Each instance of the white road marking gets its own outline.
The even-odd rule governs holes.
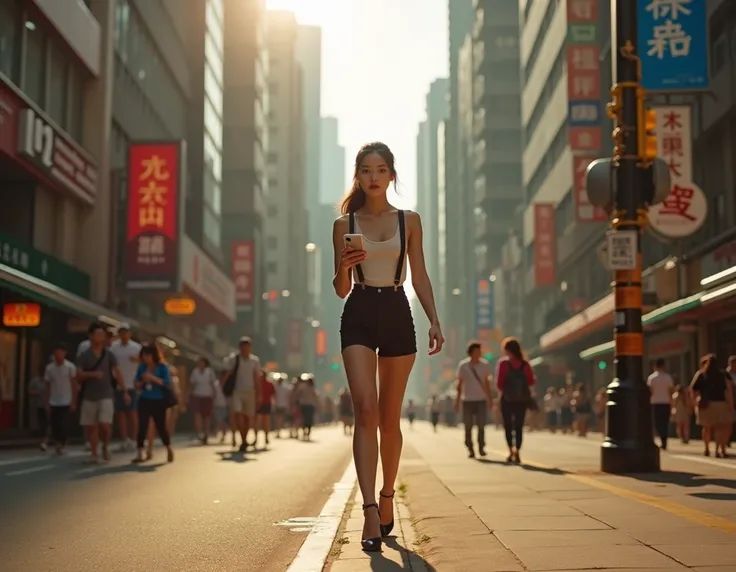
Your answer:
[[[714,460],[709,458],[686,455],[670,454],[669,456],[680,459],[692,461],[731,469],[736,469],[736,463],[730,463],[726,461],[722,461]]]
[[[18,476],[47,470],[57,467],[53,464],[49,464],[47,465],[43,465],[35,467],[13,471],[5,473],[6,476]]]
[[[356,484],[357,478],[354,465],[351,461],[340,481],[334,485],[333,492],[326,503],[295,558],[286,572],[321,572],[331,549],[346,507],[352,496]]]

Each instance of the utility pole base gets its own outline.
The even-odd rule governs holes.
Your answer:
[[[617,474],[646,473],[655,473],[660,472],[660,450],[653,442],[647,443],[628,443],[622,444],[606,441],[601,445],[601,470],[606,473]]]

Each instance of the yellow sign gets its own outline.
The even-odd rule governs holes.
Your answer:
[[[176,298],[170,298],[165,301],[165,312],[170,315],[179,316],[188,316],[193,314],[196,309],[196,304],[193,299],[184,297],[180,297]]]
[[[3,325],[7,327],[36,327],[40,325],[41,317],[41,305],[34,303],[9,303],[3,305]]]

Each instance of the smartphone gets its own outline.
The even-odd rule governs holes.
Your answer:
[[[344,246],[352,248],[358,250],[365,250],[364,245],[364,238],[362,234],[345,234],[344,237]]]

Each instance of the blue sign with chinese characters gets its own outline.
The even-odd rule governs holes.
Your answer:
[[[488,279],[479,279],[476,283],[476,331],[495,329],[495,314],[494,293],[493,282]]]
[[[692,91],[703,90],[709,88],[707,9],[705,0],[638,0],[637,5],[638,31],[637,36],[637,50],[642,64],[642,84],[645,89],[656,92],[669,91]]]
[[[601,106],[600,102],[588,100],[568,100],[568,119],[570,127],[580,127],[599,126],[601,123]]]

